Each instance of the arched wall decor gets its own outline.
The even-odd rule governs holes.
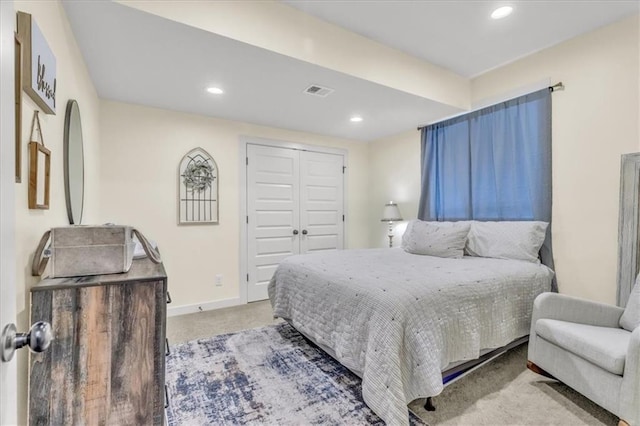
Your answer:
[[[178,210],[179,224],[213,224],[218,223],[218,167],[211,155],[201,148],[195,148],[187,153],[180,162],[178,174]]]

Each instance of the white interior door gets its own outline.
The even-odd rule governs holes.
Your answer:
[[[344,244],[344,155],[254,144],[247,144],[247,298],[249,302],[268,299],[268,284],[279,263],[288,256],[314,251],[342,249]]]
[[[267,286],[277,266],[284,258],[299,253],[299,228],[300,214],[299,191],[299,152],[295,150],[248,144],[247,149],[247,194],[248,278],[248,302],[267,299]]]
[[[344,202],[343,191],[344,156],[340,155],[307,151],[302,151],[300,155],[301,193],[300,225],[301,229],[300,252],[304,253],[316,251],[343,249],[344,215],[343,206]]]
[[[0,173],[0,333],[8,323],[16,323],[15,255],[14,242],[14,187],[15,183],[14,154],[14,118],[14,33],[16,19],[12,1],[1,0],[0,5],[0,91],[2,95],[0,99]],[[17,377],[16,362],[15,358],[9,362],[0,362],[0,425],[8,425],[17,424]]]

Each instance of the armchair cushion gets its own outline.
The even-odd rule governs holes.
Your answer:
[[[633,289],[630,295],[625,309],[620,319],[620,326],[626,330],[631,331],[640,326],[640,275],[638,275]]]
[[[535,325],[535,331],[538,336],[616,375],[623,375],[628,348],[631,335],[629,331],[619,328],[602,327],[550,319],[539,319]]]

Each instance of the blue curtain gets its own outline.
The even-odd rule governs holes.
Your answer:
[[[551,242],[552,169],[551,146],[551,93],[548,88],[426,127],[422,129],[422,190],[418,216],[422,220],[450,221],[463,220],[536,220],[549,222],[546,240],[541,250],[541,261],[548,266],[554,269]]]

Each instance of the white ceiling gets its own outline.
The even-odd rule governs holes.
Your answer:
[[[404,131],[421,123],[458,112],[456,108],[327,69],[111,2],[67,1],[64,6],[98,94],[101,98],[229,119],[338,137],[366,141]],[[323,85],[336,90],[326,98],[313,97],[302,92],[311,84]],[[223,95],[215,96],[205,92],[208,86],[220,86],[226,91]],[[364,118],[363,123],[352,123],[348,120],[355,113]]]
[[[65,0],[63,5],[99,96],[106,99],[356,140],[367,141],[398,133],[459,112],[456,108],[279,54],[112,2]],[[514,15],[501,22],[492,22],[486,17],[497,3],[472,1],[316,1],[312,2],[287,2],[318,16],[466,75],[471,75],[616,19],[638,10],[637,2],[518,1]],[[311,84],[318,84],[336,90],[324,100],[301,93]],[[214,96],[205,92],[208,86],[220,86],[226,91],[222,96]],[[360,114],[365,120],[360,123],[350,123],[349,116]]]
[[[507,1],[503,0],[427,1],[387,0],[379,1],[361,0],[339,1],[326,1],[282,0],[287,4],[321,19],[448,69],[466,77],[472,77],[568,39],[637,13],[640,9],[638,0],[543,0]],[[513,6],[513,13],[506,18],[497,21],[490,18],[491,11],[503,5]]]

